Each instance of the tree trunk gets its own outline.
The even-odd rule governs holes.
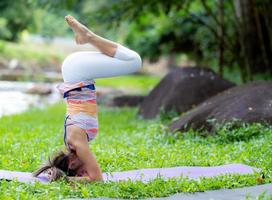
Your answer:
[[[239,63],[243,63],[241,67],[243,68],[242,71],[247,80],[250,80],[251,73],[255,73],[272,72],[272,53],[271,38],[272,40],[271,29],[272,24],[271,18],[272,12],[271,5],[269,5],[269,1],[265,2],[259,3],[255,0],[234,0],[234,3],[239,25],[239,40],[241,48],[239,58],[242,59]]]
[[[225,33],[224,20],[224,9],[223,0],[218,0],[218,5],[219,19],[220,27],[218,29],[219,34],[218,35],[220,36],[219,47],[219,74],[222,78],[223,74],[224,57],[224,37]]]

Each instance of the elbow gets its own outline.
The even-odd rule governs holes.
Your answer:
[[[103,181],[103,177],[102,174],[100,175],[93,175],[89,176],[89,182],[95,182],[93,181],[98,182]]]
[[[91,173],[88,173],[89,180],[90,182],[97,181],[103,181],[103,175],[100,169],[101,168],[96,168],[98,169],[94,169]]]

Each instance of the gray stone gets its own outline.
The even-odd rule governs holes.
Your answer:
[[[33,86],[25,91],[26,93],[31,94],[46,95],[51,94],[52,92],[52,88],[46,84],[37,84]]]
[[[121,95],[123,96],[118,96],[114,98],[113,99],[112,106],[122,107],[126,106],[130,107],[134,107],[140,105],[143,101],[145,97],[146,96],[138,95]]]
[[[213,119],[221,123],[235,120],[239,120],[245,122],[261,122],[265,121],[271,123],[272,123],[272,81],[256,81],[248,84],[231,88],[207,100],[184,115],[183,115],[177,120],[173,122],[170,126],[171,131],[179,130],[183,131],[189,128],[198,129],[204,128],[205,129],[210,130],[214,128],[214,123],[209,123],[209,120]]]
[[[206,68],[194,67],[185,67],[183,68],[173,68],[148,95],[141,104],[138,114],[140,114],[143,118],[148,119],[154,118],[160,113],[162,108],[166,113],[174,110],[178,113],[182,113],[187,111],[211,97],[229,88],[234,86],[235,84],[221,78],[215,73],[211,70]]]

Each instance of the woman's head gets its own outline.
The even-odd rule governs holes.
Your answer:
[[[67,152],[60,151],[52,160],[49,158],[47,163],[43,165],[37,170],[33,172],[33,176],[36,177],[40,174],[44,172],[48,172],[50,181],[54,181],[62,177],[66,178],[66,176],[74,176],[79,175],[78,172],[83,175],[84,168],[83,164],[78,158],[75,152],[76,151],[70,151],[66,153]]]

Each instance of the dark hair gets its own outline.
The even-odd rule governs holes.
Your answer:
[[[71,151],[70,151],[66,153],[62,151],[60,151],[52,160],[49,158],[47,163],[43,164],[40,168],[33,172],[32,174],[34,177],[38,177],[41,173],[51,171],[51,174],[49,179],[50,181],[54,181],[59,179],[63,177],[65,180],[67,177],[68,176],[75,176],[77,172],[68,168],[69,164],[69,156],[75,152]]]

